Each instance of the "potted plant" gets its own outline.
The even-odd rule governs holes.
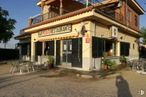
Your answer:
[[[104,68],[102,69],[107,70],[110,68],[108,67],[110,60],[108,59],[104,59],[103,64],[104,64]]]
[[[120,68],[122,68],[126,67],[127,59],[125,56],[120,56],[119,60],[120,60],[121,63]]]
[[[111,61],[110,59],[105,59],[104,62],[104,70],[110,70],[108,69],[112,70],[115,70],[117,66],[115,61]]]
[[[122,64],[126,64],[127,62],[127,58],[124,56],[120,56],[120,59],[119,59],[121,63]]]
[[[53,68],[54,64],[54,60],[53,56],[48,56],[48,65],[49,69],[52,68]]]

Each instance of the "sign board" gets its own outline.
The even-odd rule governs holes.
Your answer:
[[[65,26],[61,26],[53,28],[40,31],[38,34],[39,37],[47,36],[52,35],[66,33],[68,33],[72,31],[72,26],[70,25],[63,25]]]
[[[85,43],[90,43],[90,38],[88,36],[85,40]]]

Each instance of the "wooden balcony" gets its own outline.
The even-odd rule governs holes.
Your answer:
[[[31,18],[30,17],[30,21],[29,25],[37,24],[38,23],[48,19],[52,19],[51,18],[59,16],[59,13],[56,13],[52,11],[52,12],[47,13],[38,15],[38,16]]]
[[[97,5],[89,6],[91,5],[87,6],[84,5],[87,5],[83,2],[77,2],[74,0],[70,0],[71,3],[67,0],[66,0],[64,4],[64,7],[55,6],[56,3],[54,3],[54,10],[52,7],[52,11],[51,9],[48,13],[38,15],[38,16],[33,17],[29,19],[29,26],[33,27],[32,25],[38,24],[42,22],[50,19],[54,19],[56,17],[61,17],[59,18],[66,16],[68,13],[69,18],[70,16],[71,18],[72,14],[80,14],[80,11],[81,13],[83,9],[85,13],[87,9],[88,11],[88,8],[95,9],[95,13],[96,11],[97,13],[107,17],[115,21],[124,25],[137,31],[139,31],[139,23],[136,28],[133,22],[134,22],[134,20],[130,20],[126,19],[126,16],[122,15],[124,14],[119,13],[112,9],[110,10],[104,10],[105,6],[111,8],[109,7],[114,6],[115,8],[117,1],[115,0],[116,1],[112,0],[115,1],[110,3],[106,3],[102,5],[100,5],[96,4],[98,2],[94,2],[92,3]],[[59,4],[58,1],[60,0],[56,0],[57,4]],[[69,4],[73,4],[71,8],[70,5],[67,4]],[[37,0],[40,1],[42,0]],[[77,6],[73,6],[74,5],[75,5]],[[99,8],[100,7],[102,8]],[[68,10],[65,10],[66,9]]]
[[[139,31],[138,27],[139,29],[139,24],[138,26],[137,24],[138,28],[135,28],[134,23],[130,20],[127,19],[126,16],[123,15],[119,13],[114,11],[112,12],[102,10],[96,9],[95,11],[98,13],[103,15],[115,21],[128,27],[137,31]]]

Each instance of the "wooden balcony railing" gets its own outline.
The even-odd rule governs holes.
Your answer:
[[[39,15],[33,18],[31,18],[31,25],[34,24],[38,23],[51,18],[59,16],[59,13],[56,13],[52,11],[52,12],[47,13]]]
[[[133,22],[127,19],[125,18],[127,17],[122,15],[122,14],[115,12],[111,12],[111,13],[107,11],[97,9],[95,10],[98,14],[99,13],[113,20],[126,26],[137,31],[139,31],[139,29],[138,28],[140,27],[137,28],[134,27],[132,23]]]
[[[132,22],[128,20],[126,20],[126,17],[121,14],[114,11],[111,12],[103,10],[95,9],[95,13],[96,12],[105,16],[111,19],[124,25],[137,31],[139,31],[139,29],[134,27],[133,26]],[[55,17],[60,16],[59,13],[58,11],[58,13],[51,11],[48,13],[42,14],[37,16],[30,19],[30,21],[29,25],[31,25],[36,24],[45,20],[50,19]],[[70,12],[63,10],[63,14],[61,15],[63,15]]]

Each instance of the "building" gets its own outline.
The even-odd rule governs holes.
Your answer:
[[[42,10],[39,16],[31,17],[29,19],[28,27],[22,29],[20,35],[15,38],[20,40],[20,55],[29,55],[32,61],[38,61],[38,56],[42,56],[49,55],[54,56],[56,66],[60,66],[62,67],[89,71],[90,70],[95,69],[99,70],[101,68],[100,63],[101,65],[101,58],[105,52],[109,56],[126,56],[130,58],[139,58],[138,45],[137,41],[139,37],[139,15],[145,14],[143,8],[134,0],[101,0],[98,2],[100,0],[39,0],[37,4]]]

